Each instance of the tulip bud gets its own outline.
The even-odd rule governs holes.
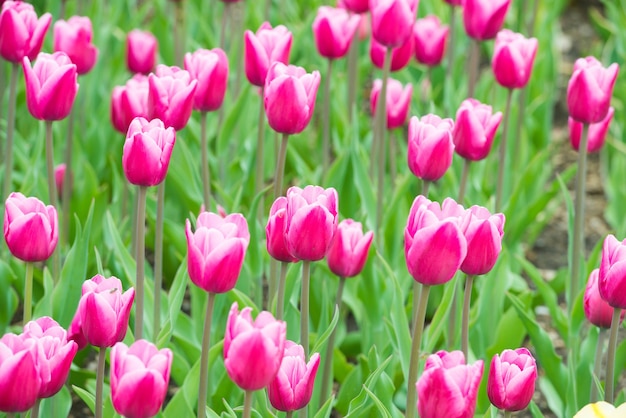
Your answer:
[[[63,194],[63,185],[64,179],[66,172],[66,164],[62,163],[56,166],[54,170],[55,182],[58,198],[61,199]]]
[[[397,47],[405,42],[410,37],[418,5],[418,0],[370,0],[370,8],[372,24],[372,36],[380,43],[387,47]]]
[[[223,102],[227,86],[229,69],[228,64],[228,59],[223,50],[219,48],[212,49],[214,50],[199,49],[192,54],[187,52],[184,59],[184,67],[189,73],[192,79],[198,82],[194,98],[194,109],[202,112],[213,111],[219,109]]]
[[[112,123],[115,129],[121,133],[126,134],[133,119],[140,117],[149,118],[148,104],[149,86],[148,81],[148,77],[141,74],[136,74],[122,86],[118,86],[114,87],[112,94],[110,111]]]
[[[149,85],[148,104],[148,113],[152,119],[160,119],[167,128],[171,127],[178,131],[185,127],[191,115],[193,107],[195,91],[197,87],[197,81],[191,79],[189,72],[176,67],[170,67],[163,65],[158,65],[155,74],[150,74],[148,81]]]
[[[335,59],[344,57],[347,53],[350,45],[358,27],[360,20],[359,15],[352,15],[344,9],[325,6],[321,6],[314,21],[312,26],[315,43],[318,51],[321,56],[330,59]]]
[[[465,0],[445,0],[443,1],[453,6],[462,6]]]
[[[461,271],[469,275],[480,275],[488,273],[493,268],[502,249],[502,241],[505,218],[502,213],[492,214],[485,208],[480,206],[473,206],[467,210],[466,216],[470,219],[464,233],[467,240],[467,254],[463,262],[460,267]]]
[[[464,0],[463,7],[463,17],[464,25],[467,35],[474,39],[482,41],[495,38],[497,34],[502,28],[511,0]]]
[[[33,407],[36,403],[41,386],[41,379],[36,361],[37,357],[37,345],[35,341],[23,338],[14,334],[5,334],[0,340],[0,411],[11,413],[25,412]]]
[[[92,42],[92,25],[91,20],[87,17],[73,16],[68,21],[60,20],[55,23],[54,28],[54,52],[62,51],[66,53],[77,68],[77,73],[80,75],[88,73],[95,65],[98,54],[98,50]]]
[[[126,61],[129,71],[133,73],[139,73],[147,75],[154,70],[155,66],[158,46],[158,42],[156,38],[152,33],[135,29],[128,33],[127,38],[127,48]]]
[[[612,318],[614,310],[601,296],[599,292],[598,280],[599,274],[599,269],[594,269],[589,276],[584,295],[583,304],[585,316],[595,326],[608,329],[611,327]],[[620,323],[622,322],[626,314],[626,310],[622,310],[620,319]]]
[[[338,0],[338,7],[341,7],[352,12],[352,13],[363,14],[369,11],[369,0]]]
[[[502,113],[500,112],[493,114],[491,106],[485,105],[474,99],[466,99],[462,103],[457,112],[455,126],[453,134],[453,139],[455,146],[455,151],[462,157],[474,161],[478,161],[486,158],[490,151],[497,130],[502,118]]]
[[[601,121],[597,123],[593,123],[588,126],[588,133],[587,152],[592,153],[600,151],[604,144],[614,113],[614,108],[610,107],[606,117]],[[573,118],[569,117],[568,120],[569,136],[572,147],[578,152],[581,139],[583,127],[583,123],[575,121]]]
[[[330,270],[335,274],[343,278],[356,276],[361,272],[367,259],[368,253],[373,237],[372,230],[363,235],[362,224],[351,219],[347,219],[339,223],[333,240],[326,256]]]
[[[600,295],[611,307],[621,309],[626,309],[626,240],[620,242],[612,235],[608,235],[605,240],[603,246],[600,265],[598,282]]]
[[[606,116],[609,110],[612,93],[619,69],[618,65],[614,63],[605,69],[600,62],[595,58],[590,56],[589,57],[577,59],[574,65],[574,71],[569,81],[567,91],[567,101],[570,117],[579,122],[590,124],[601,122]]]
[[[390,71],[394,72],[402,69],[407,66],[412,56],[414,47],[413,37],[409,37],[402,45],[392,49]],[[370,58],[373,64],[378,68],[383,69],[384,61],[387,51],[387,47],[379,43],[372,37],[370,43]]]
[[[428,181],[435,181],[441,178],[451,165],[454,149],[454,145],[452,139],[452,132],[454,128],[454,122],[448,118],[443,119],[435,115],[429,114],[419,119],[415,116],[411,118],[409,125],[408,136],[408,164],[410,169],[413,174],[422,179]]]
[[[389,130],[401,127],[405,124],[408,114],[413,89],[411,84],[403,86],[401,82],[390,77],[387,82],[387,104],[386,108],[387,112],[386,125]],[[380,91],[382,87],[382,81],[379,79],[375,79],[370,95],[370,107],[371,111],[374,116]]]
[[[536,38],[527,39],[521,34],[505,29],[497,33],[492,60],[492,69],[497,82],[502,86],[509,89],[522,88],[526,86],[529,80],[532,70],[537,50],[538,42]]]
[[[267,250],[271,257],[282,262],[295,262],[299,260],[292,256],[287,247],[285,231],[285,218],[287,211],[287,198],[283,196],[277,198],[271,206],[270,213],[266,227],[266,242]]]
[[[446,48],[449,29],[447,25],[442,25],[438,17],[434,15],[430,15],[416,21],[413,28],[414,50],[416,60],[420,63],[429,66],[437,66],[442,62]]]
[[[35,11],[32,5],[28,3],[20,1],[5,1],[2,5],[2,9],[0,13],[0,56],[6,60],[15,63],[20,63],[25,56],[32,60],[38,55],[42,47],[43,41],[52,19],[51,13],[46,13],[38,19]]]
[[[292,34],[285,26],[280,25],[273,28],[268,22],[264,22],[260,27],[255,34],[248,30],[244,33],[244,61],[246,77],[251,84],[260,87],[264,86],[268,71],[274,62],[288,63],[292,40]]]
[[[505,411],[519,411],[526,408],[530,402],[535,390],[535,382],[537,378],[537,368],[535,360],[527,348],[519,348],[515,350],[504,350],[501,355],[496,354],[492,360],[489,375],[487,389],[489,398],[492,404],[498,408]]]

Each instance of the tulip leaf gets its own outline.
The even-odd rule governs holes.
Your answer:
[[[90,392],[80,387],[73,385],[72,386],[72,387],[78,396],[82,399],[92,412],[96,411],[95,410],[95,395],[94,395]]]
[[[161,347],[165,347],[170,340],[174,328],[176,328],[178,317],[185,314],[181,312],[181,308],[187,286],[187,259],[185,257],[179,266],[178,270],[168,293],[163,300],[167,303],[162,306],[168,310],[169,315],[157,339],[157,346]]]
[[[373,388],[384,371],[391,361],[394,356],[389,356],[370,374],[363,385],[359,394],[351,401],[348,413],[345,418],[364,416],[362,409],[366,406],[367,394],[365,388]]]
[[[41,399],[40,410],[40,418],[49,418],[64,417],[68,416],[72,406],[72,396],[67,386],[63,386],[59,392],[50,398]]]
[[[335,396],[331,394],[331,395],[321,407],[314,416],[314,418],[329,418],[331,415],[333,403],[335,399]]]
[[[192,367],[179,389],[168,404],[163,413],[167,417],[191,417],[195,415],[194,410],[198,401],[198,394],[200,367],[200,359],[198,356],[198,359]]]
[[[335,329],[338,322],[339,316],[339,307],[335,306],[333,317],[329,325],[322,335],[319,336],[315,342],[315,345],[311,351],[311,353],[320,352],[324,344],[330,336]]]
[[[444,293],[442,298],[433,317],[426,333],[425,344],[425,353],[432,353],[436,345],[440,341],[440,337],[443,335],[444,329],[449,324],[449,309],[455,295],[455,286],[457,283],[452,283],[444,286]],[[452,280],[455,281],[459,279],[455,276]]]
[[[544,414],[542,413],[540,409],[534,401],[531,401],[530,406],[529,404],[529,409],[531,413],[533,418],[544,418]]]
[[[18,296],[11,284],[15,280],[17,279],[14,273],[11,269],[8,263],[1,259],[0,260],[0,289],[3,289],[0,293],[0,333],[4,334],[6,327],[10,324],[19,302]]]
[[[380,400],[368,387],[364,385],[363,389],[370,397],[374,402],[380,414],[379,416],[387,418],[392,418],[392,416],[385,406]]]

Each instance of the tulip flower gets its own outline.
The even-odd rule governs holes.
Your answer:
[[[66,164],[62,163],[63,164],[58,164],[55,168],[54,172],[56,188],[57,190],[58,196],[60,199],[63,193],[63,185],[64,179],[66,172]]]
[[[501,111],[493,114],[491,106],[485,105],[474,99],[466,99],[461,104],[457,112],[455,126],[453,134],[453,139],[455,146],[455,151],[463,158],[474,161],[478,161],[486,158],[490,151],[494,138],[502,117]]]
[[[506,29],[497,33],[492,60],[492,69],[497,82],[503,87],[511,89],[517,89],[525,87],[529,80],[537,50],[538,42],[536,38],[526,38],[521,34]]]
[[[417,407],[421,418],[439,418],[444,416],[448,418],[474,418],[478,388],[483,374],[483,361],[479,360],[471,365],[466,365],[463,354],[458,351],[448,353],[441,351],[428,357],[422,375],[417,383],[418,401]]]
[[[389,130],[401,127],[405,124],[407,118],[413,89],[411,83],[404,86],[397,80],[393,79],[389,79],[388,84],[386,106],[387,111],[386,126]],[[370,96],[370,108],[373,114],[375,114],[379,94],[383,83],[380,79],[375,79]]]
[[[298,261],[289,251],[287,246],[286,237],[284,232],[286,219],[285,219],[287,211],[287,197],[281,196],[275,200],[270,209],[270,213],[266,227],[266,244],[267,250],[271,257],[279,261],[288,263]]]
[[[373,231],[368,231],[365,235],[362,230],[362,224],[351,219],[347,219],[339,223],[333,240],[326,256],[330,270],[335,274],[343,278],[356,276],[361,272],[367,259],[368,253],[373,237]]]
[[[418,5],[418,0],[370,0],[370,9],[372,25],[372,36],[381,44],[387,47],[396,47],[405,43],[411,35],[413,25]]]
[[[363,14],[369,11],[369,0],[340,0],[337,5],[346,9],[354,13]]]
[[[594,269],[590,275],[585,290],[583,302],[584,311],[585,315],[589,322],[598,327],[607,329],[610,328],[614,309],[600,296],[598,284],[599,269]],[[622,310],[620,318],[620,323],[624,318],[626,314],[626,310]]]
[[[0,13],[0,56],[6,60],[15,63],[20,63],[25,56],[32,60],[38,55],[42,47],[43,41],[52,19],[51,13],[45,13],[39,19],[32,5],[28,3],[20,1],[5,1],[2,5],[2,9]]]
[[[606,116],[609,110],[612,93],[619,69],[617,64],[611,64],[608,68],[604,68],[596,58],[589,56],[589,57],[577,59],[574,65],[574,71],[569,81],[567,91],[567,102],[569,114],[574,120],[587,124],[591,124],[601,122]]]
[[[92,25],[91,21],[88,17],[74,16],[67,21],[60,20],[55,23],[54,28],[54,52],[62,51],[66,53],[77,68],[77,73],[80,75],[88,73],[95,65],[98,54],[98,49],[92,44]]]
[[[193,54],[187,53],[184,58],[184,67],[189,73],[192,79],[198,82],[194,98],[194,109],[203,112],[214,111],[220,108],[223,102],[226,90],[229,70],[227,56],[221,48],[216,48],[211,50],[201,49],[197,50]]]
[[[463,17],[464,25],[467,35],[473,39],[482,41],[495,38],[497,34],[501,29],[511,2],[511,0],[465,0],[463,4]]]
[[[248,30],[244,33],[244,59],[245,73],[248,80],[251,84],[260,87],[264,86],[269,69],[274,62],[288,63],[292,40],[292,34],[285,26],[280,25],[273,28],[268,22],[264,22],[260,27],[255,34]]]
[[[577,413],[573,418],[621,418],[626,416],[626,403],[621,404],[618,408],[606,402],[602,401],[597,403],[588,404],[579,411]]]
[[[133,119],[140,117],[148,118],[148,98],[149,90],[148,77],[142,74],[136,74],[122,86],[117,86],[113,88],[111,101],[110,114],[112,123],[114,127],[118,132],[126,134]]]
[[[122,165],[127,179],[130,183],[140,186],[154,186],[159,184],[165,179],[176,138],[176,131],[171,127],[166,129],[162,121],[158,119],[150,121],[138,116],[131,123],[128,130],[123,150]]]
[[[463,272],[469,275],[482,275],[488,273],[493,268],[502,249],[502,241],[505,218],[502,213],[491,214],[486,208],[479,206],[473,206],[467,210],[469,222],[464,232],[468,244],[466,257],[460,267]]]
[[[436,115],[429,114],[420,119],[414,116],[410,119],[408,134],[408,164],[410,169],[413,174],[422,179],[428,181],[435,181],[441,178],[451,165],[454,149],[454,144],[452,140],[452,132],[454,128],[454,122],[448,118],[443,119]]]
[[[316,375],[320,361],[320,357],[318,353],[313,354],[307,364],[303,347],[288,339],[285,344],[283,357],[278,373],[267,388],[269,400],[273,407],[280,411],[288,412],[298,410],[305,407],[309,402],[311,398],[314,386]]]
[[[605,118],[601,122],[590,124],[588,128],[587,149],[588,154],[600,151],[604,144],[612,120],[614,115],[614,108],[610,107]],[[569,138],[572,146],[577,152],[579,149],[583,127],[583,123],[575,121],[572,117],[568,117]]]
[[[402,69],[407,66],[413,54],[414,46],[413,38],[409,37],[404,43],[397,47],[392,49],[391,56],[391,62],[390,71],[394,72]],[[379,43],[373,38],[371,38],[370,47],[370,58],[373,64],[379,69],[383,69],[385,56],[387,53],[387,47]]]
[[[329,59],[336,59],[344,57],[347,53],[360,21],[360,17],[356,15],[352,15],[344,9],[325,6],[321,6],[318,10],[317,14],[312,26],[315,44],[320,55]]]
[[[139,73],[147,75],[154,70],[155,66],[158,46],[158,42],[156,38],[152,33],[136,29],[128,32],[126,44],[127,45],[126,58],[126,64],[130,72],[135,73]]]
[[[14,334],[6,334],[0,338],[0,411],[10,413],[25,412],[33,407],[37,401],[42,382],[37,365],[37,345],[35,341],[23,338]]]
[[[151,118],[161,119],[167,128],[171,127],[178,131],[185,127],[191,115],[193,107],[195,91],[197,87],[197,81],[191,79],[189,72],[176,67],[170,67],[163,65],[158,65],[155,73],[149,75],[149,79],[148,112]]]
[[[77,76],[77,67],[64,52],[56,52],[52,54],[40,53],[32,68],[29,58],[25,57],[22,63],[26,82],[26,100],[29,111],[36,119],[50,121],[65,119],[69,114],[73,105],[78,89]]]
[[[137,340],[129,347],[119,341],[111,350],[111,359],[110,378],[112,403],[116,412],[128,418],[148,418],[158,414],[167,393],[173,355],[171,349],[165,348],[160,350],[153,344],[145,340]]]
[[[519,348],[515,350],[505,350],[499,355],[497,354],[492,358],[487,388],[489,398],[492,404],[503,411],[519,411],[525,409],[530,402],[535,391],[535,383],[538,377],[536,362],[530,352],[525,348]]]
[[[441,64],[444,56],[448,39],[449,27],[445,25],[442,25],[438,17],[434,15],[429,15],[416,21],[413,28],[414,50],[414,54],[417,61],[422,64],[433,67]]]
[[[452,6],[462,6],[465,0],[444,0],[444,1]]]

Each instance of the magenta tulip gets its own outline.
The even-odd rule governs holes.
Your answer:
[[[411,84],[403,86],[401,82],[389,77],[387,87],[387,104],[386,108],[387,112],[386,125],[389,130],[401,127],[406,123],[410,105],[413,89]],[[370,107],[371,111],[374,116],[380,91],[382,87],[382,81],[379,79],[375,79],[370,95]]]
[[[320,357],[318,353],[314,353],[307,364],[303,347],[292,341],[287,340],[285,344],[283,358],[278,372],[276,376],[267,388],[269,400],[273,407],[280,411],[288,412],[298,410],[305,407],[309,402],[311,398],[314,386],[316,376],[320,361]]]
[[[199,216],[196,223],[196,231],[192,233],[190,220],[186,221],[186,232],[188,251],[188,271],[190,278],[195,285],[208,292],[215,293],[224,293],[233,289],[239,276],[250,239],[247,222],[241,214],[235,213],[222,217],[217,214],[203,211]]]
[[[63,194],[63,184],[66,171],[66,164],[63,163],[56,165],[54,170],[55,182],[56,188],[59,199],[61,199]]]
[[[491,214],[487,209],[481,206],[473,206],[467,210],[466,215],[470,220],[464,232],[467,242],[467,254],[463,262],[460,267],[461,271],[469,275],[482,275],[488,273],[493,268],[502,249],[502,241],[505,218],[502,213]]]
[[[14,334],[5,334],[0,340],[0,411],[12,413],[25,412],[33,407],[36,403],[41,386],[41,379],[37,365],[37,352],[38,348],[36,342],[30,339],[26,339]]]
[[[405,43],[411,35],[413,25],[418,5],[418,0],[370,0],[370,8],[372,24],[372,36],[380,43],[387,47],[396,47]]]
[[[521,34],[505,29],[497,33],[492,60],[492,69],[496,80],[501,86],[511,89],[518,89],[526,86],[530,78],[537,50],[538,42],[536,38],[526,38]]]
[[[397,47],[392,49],[391,56],[391,62],[390,71],[395,72],[400,70],[407,66],[412,56],[414,47],[413,37],[409,37],[404,43]],[[379,69],[383,69],[385,56],[387,52],[387,47],[379,43],[372,37],[370,41],[370,58],[373,64]]]
[[[424,371],[417,383],[418,401],[417,408],[421,418],[473,418],[476,406],[478,388],[483,374],[483,361],[479,360],[471,365],[466,365],[463,353],[459,351],[448,352],[440,351],[427,358]]]
[[[50,121],[62,120],[68,116],[72,108],[78,90],[77,75],[77,67],[64,52],[56,52],[52,54],[40,53],[32,68],[29,58],[25,57],[23,61],[23,68],[26,86],[26,100],[28,109],[35,119]]]
[[[492,404],[498,408],[505,411],[519,411],[526,408],[530,402],[535,391],[535,383],[538,376],[536,362],[530,352],[525,348],[519,348],[515,350],[504,350],[501,355],[496,354],[492,359],[489,374],[487,389],[489,398]]]
[[[193,54],[187,53],[184,58],[184,67],[189,73],[192,79],[196,80],[198,84],[195,92],[194,101],[194,109],[203,112],[214,111],[220,108],[223,102],[227,86],[229,70],[228,59],[223,50],[219,48],[210,50],[202,49],[197,50]]]
[[[189,72],[176,67],[170,67],[163,65],[158,65],[155,73],[149,75],[149,79],[148,112],[151,118],[161,119],[167,128],[171,127],[178,131],[185,127],[191,115],[193,107],[195,91],[197,87],[197,81],[191,79]]]
[[[620,242],[612,235],[608,235],[605,240],[603,245],[598,282],[600,295],[611,307],[621,309],[626,309],[626,240]]]
[[[5,203],[4,230],[4,237],[10,252],[19,259],[26,262],[46,261],[53,253],[58,242],[58,219],[56,209],[52,206],[46,206],[38,199],[34,197],[26,197],[18,191],[10,194]]]
[[[340,7],[342,7],[354,13],[363,14],[369,11],[369,0],[339,0],[338,5]]]
[[[282,321],[275,320],[271,313],[264,311],[260,312],[255,321],[251,318],[252,309],[248,307],[239,312],[236,301],[231,307],[227,322],[223,345],[224,364],[229,377],[241,388],[247,391],[259,390],[270,384],[277,374],[283,358],[286,339],[286,324]]]
[[[133,119],[140,117],[149,118],[148,105],[148,98],[149,90],[148,77],[142,74],[136,74],[122,86],[115,86],[112,93],[110,113],[113,126],[120,133],[126,134]]]
[[[288,249],[286,240],[285,227],[287,208],[287,198],[283,196],[277,198],[271,206],[270,213],[266,227],[266,244],[267,250],[271,257],[282,262],[295,262],[299,260],[292,256]]]
[[[330,270],[335,274],[343,278],[356,276],[363,270],[373,238],[373,232],[369,231],[364,234],[362,228],[362,224],[351,219],[347,219],[339,223],[333,240],[327,254],[327,260]]]
[[[145,340],[141,339],[136,341],[129,347],[120,341],[113,347],[110,354],[111,362],[110,377],[111,395],[113,406],[116,412],[128,418],[149,418],[158,414],[167,394],[173,355],[171,349],[165,348],[160,350],[153,344]]]
[[[583,304],[585,316],[595,326],[608,329],[611,327],[612,318],[614,310],[600,295],[598,283],[599,273],[599,269],[594,269],[589,276],[584,295]],[[621,322],[626,314],[626,310],[622,310],[620,321]]]
[[[158,42],[156,38],[152,33],[135,29],[128,33],[126,44],[127,45],[126,58],[127,67],[131,73],[139,73],[147,75],[155,69],[158,46]]]
[[[412,173],[423,180],[430,181],[436,181],[440,179],[451,166],[454,149],[454,144],[452,138],[452,132],[454,128],[454,122],[448,118],[443,119],[436,115],[429,114],[419,119],[416,116],[412,117],[409,123],[408,138],[408,165]]]
[[[590,124],[601,122],[606,116],[609,110],[611,97],[619,69],[617,64],[611,64],[608,68],[604,68],[596,58],[589,56],[589,57],[577,59],[574,65],[574,70],[568,84],[567,95],[567,103],[570,117],[579,122]]]
[[[317,70],[308,74],[304,68],[291,65],[286,65],[281,62],[275,62],[268,71],[264,89],[264,107],[270,127],[279,133],[292,135],[302,132],[310,122],[314,109],[316,97],[320,81],[320,74]]]
[[[38,55],[42,47],[45,35],[50,25],[52,18],[51,13],[45,13],[39,19],[32,5],[28,3],[20,1],[4,1],[0,15],[0,56],[6,60],[15,63],[20,63],[25,56],[32,60]]]
[[[438,17],[434,15],[430,15],[416,21],[413,28],[414,52],[416,60],[420,63],[431,67],[441,64],[445,53],[449,31],[449,26],[442,25]]]
[[[587,152],[592,153],[600,151],[606,141],[606,137],[612,120],[614,115],[614,108],[610,107],[606,116],[601,122],[590,124],[588,128],[588,139]],[[575,121],[572,117],[568,118],[569,137],[572,147],[578,152],[583,128],[583,123]]]
[[[443,1],[453,6],[462,6],[465,0],[445,0]]]
[[[98,54],[98,50],[92,42],[92,37],[93,33],[91,20],[87,17],[73,16],[68,21],[60,20],[55,23],[54,28],[54,52],[65,52],[76,66],[78,75],[86,74],[92,69],[96,62]]]
[[[463,7],[463,18],[465,30],[468,36],[474,39],[482,41],[495,38],[497,34],[502,28],[511,0],[464,0]]]
[[[292,34],[285,26],[280,25],[273,28],[268,22],[264,22],[257,31],[256,34],[248,30],[244,33],[244,61],[246,77],[251,84],[260,87],[264,86],[269,69],[274,62],[288,63],[292,41]]]
[[[502,118],[502,113],[500,112],[493,114],[491,106],[485,105],[474,99],[466,99],[462,103],[457,112],[455,126],[453,134],[453,139],[455,146],[455,151],[463,158],[474,161],[478,161],[486,158],[490,151],[497,130]]]
[[[325,6],[321,6],[318,10],[317,15],[312,26],[315,43],[318,51],[321,56],[330,59],[336,59],[344,57],[347,53],[350,45],[360,22],[360,17],[349,13],[344,9]]]

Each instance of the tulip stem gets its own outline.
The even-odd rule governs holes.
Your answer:
[[[208,112],[204,111],[200,114],[201,122],[201,136],[202,148],[201,152],[203,188],[203,192],[204,206],[206,211],[211,211],[210,200],[211,191],[210,180],[210,174],[208,158],[209,149],[207,133],[207,116]]]
[[[103,388],[105,369],[106,351],[106,347],[100,347],[99,352],[97,367],[96,382],[96,388],[95,411],[95,418],[103,418]]]
[[[605,401],[611,404],[614,404],[614,371],[615,357],[617,345],[617,339],[620,323],[621,309],[615,307],[614,310],[611,325],[607,356],[606,380],[605,385]]]
[[[423,284],[420,295],[417,318],[412,338],[411,355],[410,360],[408,384],[407,395],[406,418],[415,418],[416,412],[417,393],[416,386],[420,356],[420,349],[428,300],[430,289],[430,285]]]
[[[504,174],[505,175],[504,169],[506,162],[506,144],[511,108],[513,89],[508,89],[506,105],[503,126],[503,130],[501,136],[499,151],[499,159],[497,185],[495,203],[495,212],[501,212],[503,197]]]
[[[24,299],[23,323],[26,324],[31,320],[32,316],[32,305],[33,283],[33,276],[34,264],[31,262],[26,262],[25,282]]]
[[[476,85],[478,76],[480,52],[479,41],[475,39],[471,39],[470,46],[469,69],[468,92],[468,98],[474,98]]]
[[[467,275],[464,293],[464,299],[462,315],[462,351],[466,359],[468,359],[469,343],[469,313],[474,276],[472,275]]]
[[[285,262],[281,262],[280,277],[278,285],[278,290],[276,311],[277,319],[279,320],[283,320],[284,314],[284,299],[286,280],[286,275],[289,263]],[[275,295],[270,294],[272,298]]]
[[[512,417],[512,412],[510,411],[505,411],[507,410],[503,411],[504,413],[504,418],[508,418]]]
[[[396,156],[397,152],[396,145],[396,139],[393,130],[389,132],[389,166],[391,182],[392,185],[395,184],[395,180],[397,171],[397,160]]]
[[[206,411],[207,393],[210,387],[209,382],[208,365],[208,361],[210,346],[210,337],[215,298],[216,294],[209,291],[206,310],[203,335],[201,359],[200,378],[198,400],[198,409],[197,413],[198,418],[204,418],[206,415]]]
[[[145,220],[146,204],[147,186],[139,186],[137,196],[137,211],[136,234],[136,252],[135,256],[136,264],[136,306],[135,327],[134,332],[136,340],[141,339],[143,334],[144,293],[144,276],[145,242]]]
[[[352,123],[353,113],[356,101],[357,84],[358,74],[358,61],[359,39],[358,34],[353,37],[349,50],[347,59],[348,61],[348,120],[350,124]]]
[[[5,165],[4,169],[5,173],[2,198],[3,202],[7,198],[11,191],[12,186],[13,156],[13,140],[15,125],[16,99],[16,88],[19,69],[17,62],[11,65],[11,72],[7,121],[6,142],[5,161]]]
[[[330,91],[332,68],[333,59],[328,59],[327,73],[324,82],[324,103],[322,116],[323,122],[323,146],[322,150],[323,154],[323,168],[322,175],[327,174],[330,163],[330,154],[331,150],[330,145],[330,122],[331,112]]]
[[[603,328],[599,328],[599,331],[597,344],[594,363],[594,371],[592,375],[600,379],[601,368],[602,364],[602,356],[604,349],[604,345],[606,336],[606,332]],[[590,402],[598,402],[598,389],[596,384],[593,380],[591,384]]]
[[[462,205],[465,197],[470,168],[471,160],[467,159],[464,159],[464,162],[459,191],[458,203]]]
[[[70,224],[71,220],[70,211],[70,202],[71,188],[70,183],[72,176],[72,159],[73,137],[75,114],[74,109],[70,113],[68,118],[66,144],[64,160],[66,166],[64,175],[62,180],[61,201],[63,215],[62,232],[62,243],[66,244],[70,244]]]
[[[255,195],[260,194],[263,188],[264,182],[264,154],[265,121],[264,98],[264,88],[261,86],[260,97],[260,102],[257,138],[257,150],[255,184]],[[257,219],[262,223],[264,211],[264,196],[263,193],[260,197],[257,212]]]
[[[294,411],[288,411],[286,414],[285,418],[292,418],[293,416]]]
[[[589,125],[584,123],[579,148],[577,175],[576,181],[575,202],[574,237],[573,241],[571,285],[569,291],[569,311],[571,312],[574,306],[574,302],[579,290],[580,277],[581,273],[581,266],[584,262],[584,221],[585,199],[585,189],[588,139]]]
[[[185,0],[179,0],[174,2],[175,6],[175,19],[174,32],[175,54],[175,59],[176,65],[182,68],[183,67],[183,63],[185,47],[184,44],[185,38],[184,34],[185,30]]]
[[[415,332],[416,325],[418,318],[418,312],[419,300],[421,292],[421,283],[414,281],[413,286],[413,300],[412,313],[411,320],[412,318],[411,334],[413,335]]]
[[[36,403],[35,404],[31,410],[31,413],[30,418],[38,418],[39,416],[39,411],[40,407],[41,399],[37,399]]]
[[[45,138],[48,182],[50,204],[57,209],[57,193],[54,173],[53,138],[52,121],[45,121],[46,130]],[[53,273],[53,280],[55,284],[59,281],[60,263],[59,252],[56,248],[52,255]]]
[[[452,89],[452,71],[454,63],[455,57],[455,37],[456,29],[455,31],[456,11],[456,6],[451,5],[450,8],[449,35],[449,39],[447,45],[447,64],[445,74],[444,86],[445,90],[445,96],[449,99],[445,101],[446,105],[446,114],[449,114],[450,110],[449,96]]]
[[[161,290],[162,286],[163,270],[163,247],[164,225],[164,209],[165,187],[165,180],[157,186],[157,206],[155,230],[155,256],[154,279],[154,306],[153,337],[155,342],[160,331]]]
[[[379,93],[376,107],[374,135],[376,139],[375,143],[378,147],[378,151],[374,150],[378,155],[378,167],[377,198],[376,227],[376,236],[378,240],[378,245],[380,246],[383,234],[379,233],[382,221],[384,180],[385,170],[385,153],[386,145],[384,140],[386,128],[387,100],[386,102],[388,80],[391,66],[392,48],[387,48],[385,54],[383,66],[382,85]]]
[[[335,327],[331,333],[328,340],[327,345],[322,378],[322,386],[320,394],[320,401],[319,408],[321,409],[323,405],[330,395],[329,391],[329,387],[332,383],[333,380],[332,369],[334,348],[337,328]],[[338,311],[341,309],[343,292],[345,285],[346,277],[339,277],[339,283],[334,306]]]
[[[16,414],[14,413],[7,413],[6,417],[9,418],[15,418],[16,416]]]
[[[250,418],[251,416],[251,410],[253,395],[253,391],[247,390],[245,391],[244,402],[244,407],[243,411],[242,418]]]
[[[304,260],[303,262],[301,292],[301,344],[304,349],[305,358],[308,359],[309,355],[309,302],[310,268],[310,261]]]
[[[278,157],[276,168],[275,178],[274,183],[274,199],[278,198],[282,194],[283,180],[288,140],[288,134],[283,134]]]

